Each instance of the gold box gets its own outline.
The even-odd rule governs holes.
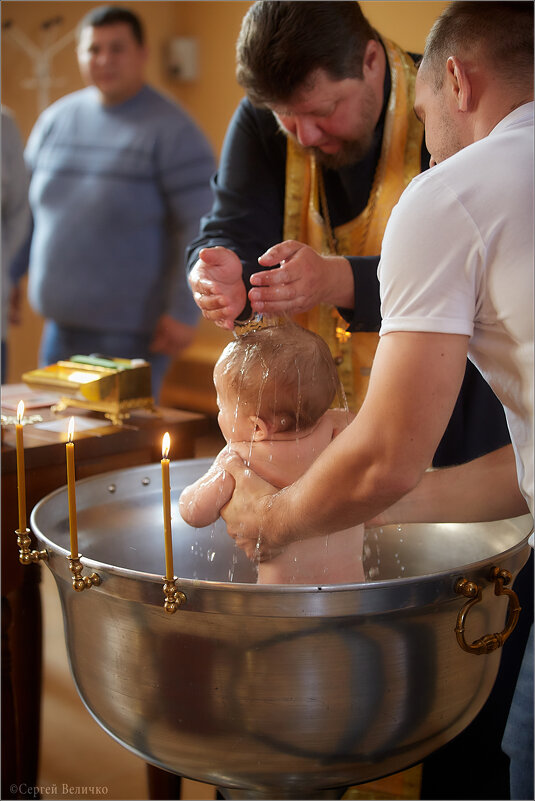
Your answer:
[[[23,381],[35,390],[58,391],[61,397],[52,410],[61,411],[68,407],[75,407],[104,413],[106,417],[116,424],[127,418],[132,410],[140,408],[154,410],[154,402],[151,392],[151,368],[149,363],[142,360],[134,360],[115,358],[105,358],[75,355],[68,360],[24,373],[22,377]]]

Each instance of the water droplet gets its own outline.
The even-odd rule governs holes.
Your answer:
[[[369,576],[372,579],[378,576],[379,572],[379,571],[378,567],[370,567],[369,572],[368,570]]]

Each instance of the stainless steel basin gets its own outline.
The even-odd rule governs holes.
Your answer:
[[[85,573],[98,572],[102,583],[80,593],[73,591],[67,556],[69,549],[66,488],[54,492],[37,504],[30,519],[40,547],[47,550],[63,608],[66,641],[74,680],[84,703],[100,725],[114,738],[149,762],[182,775],[221,786],[228,798],[305,798],[338,797],[335,788],[371,780],[414,764],[456,735],[475,717],[491,690],[499,666],[500,650],[481,656],[461,650],[454,631],[458,614],[467,601],[454,590],[460,577],[478,583],[483,598],[467,615],[467,640],[503,630],[508,600],[495,597],[488,572],[493,565],[509,571],[514,579],[529,556],[530,516],[490,523],[404,525],[366,531],[366,567],[373,580],[362,584],[313,586],[256,585],[255,567],[235,548],[222,523],[198,531],[182,523],[178,511],[179,490],[205,472],[211,460],[176,461],[171,466],[175,574],[187,601],[171,616],[163,610],[164,550],[159,465],[142,466],[77,482],[78,533]]]

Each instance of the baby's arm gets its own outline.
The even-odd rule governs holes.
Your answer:
[[[222,459],[229,453],[226,446],[218,455],[207,472],[194,483],[184,488],[179,499],[179,507],[182,518],[190,525],[198,529],[211,524],[219,518],[221,509],[230,499],[234,490],[235,482],[232,476],[221,464]]]

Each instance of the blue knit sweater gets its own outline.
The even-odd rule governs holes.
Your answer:
[[[28,291],[31,304],[44,317],[64,326],[97,330],[150,333],[163,312],[186,323],[195,324],[199,314],[187,285],[184,264],[185,246],[198,232],[200,217],[210,208],[212,197],[208,182],[215,166],[209,143],[191,119],[180,107],[146,85],[138,94],[118,106],[103,107],[93,86],[66,96],[47,108],[36,122],[24,154],[31,170],[30,201],[35,222],[31,244]]]

